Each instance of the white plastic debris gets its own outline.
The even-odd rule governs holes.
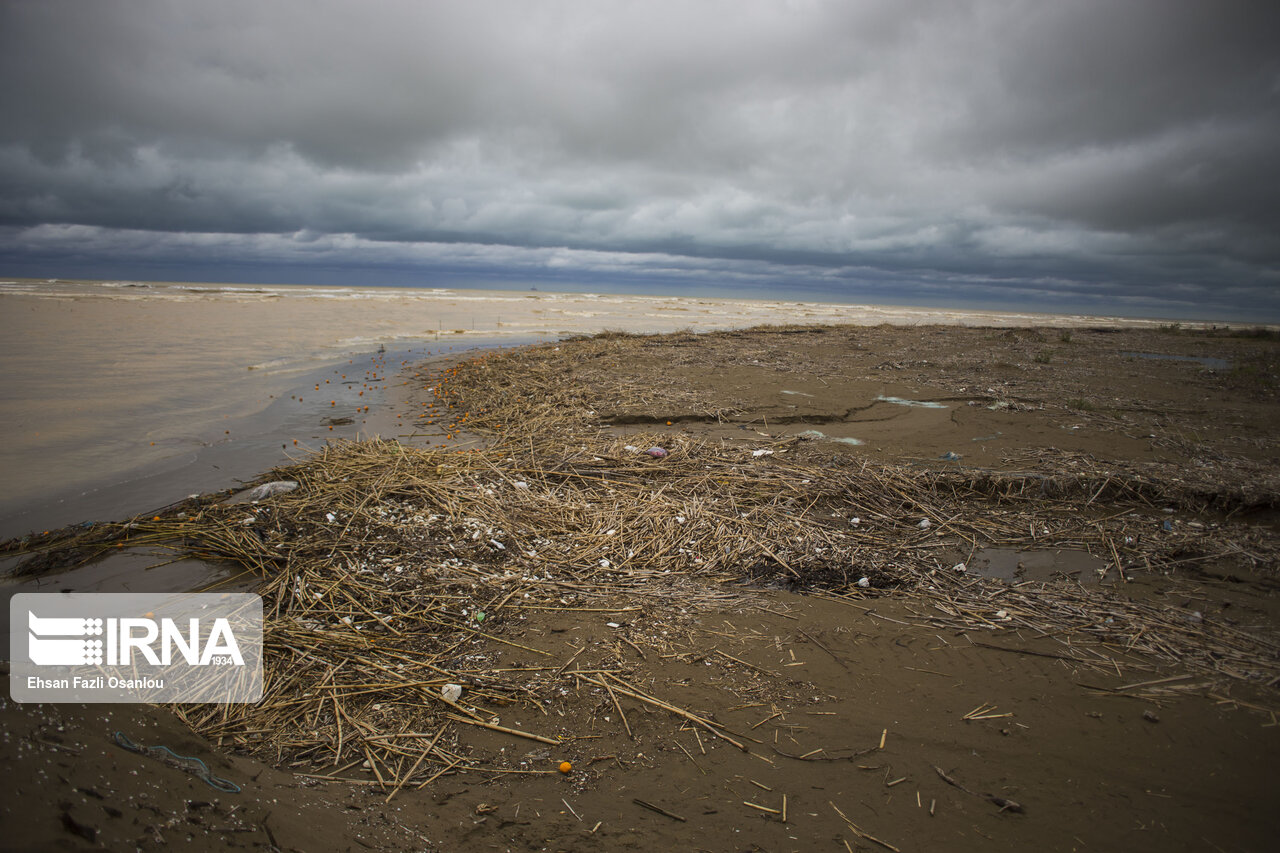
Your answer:
[[[621,627],[620,623],[612,622],[606,623],[608,627],[616,629]]]
[[[860,524],[861,519],[858,517],[853,517],[849,519],[850,525],[856,526]]]
[[[607,559],[602,558],[599,562],[599,566],[606,569],[611,567],[611,562]]]
[[[518,481],[513,484],[515,489],[520,490],[529,490],[529,483],[522,481]]]
[[[947,409],[946,405],[940,403],[929,401],[916,401],[890,396],[878,396],[877,401],[910,407],[916,407],[936,409]]]
[[[861,588],[868,588],[872,585],[868,577],[861,577],[856,583],[857,586]]]
[[[1008,621],[1010,618],[1006,610],[1000,610],[995,613],[996,620],[1001,621]]]
[[[278,494],[290,492],[298,487],[298,482],[290,480],[282,480],[265,483],[251,489],[244,494],[244,499],[250,501],[262,500]]]
[[[961,562],[953,565],[953,571],[963,573],[967,571],[967,567],[965,563]]]
[[[441,689],[442,698],[451,703],[457,703],[462,695],[462,686],[454,683],[445,684]]]
[[[760,457],[769,455],[773,455],[774,451],[770,449],[765,449],[757,449],[752,452],[753,457]]]
[[[336,521],[336,515],[331,512],[326,513],[326,518],[328,522],[332,523]]]
[[[917,525],[918,528],[923,530],[931,528],[931,522],[929,518],[925,518],[921,519]]]

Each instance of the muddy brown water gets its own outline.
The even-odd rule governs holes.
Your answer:
[[[1013,582],[1032,581],[1064,581],[1077,582],[1083,585],[1095,585],[1104,580],[1107,574],[1107,562],[1083,551],[1057,549],[1051,550],[1020,550],[1000,548],[985,548],[977,551],[965,565],[968,573],[981,577]]]

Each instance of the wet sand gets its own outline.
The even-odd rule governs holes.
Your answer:
[[[612,705],[585,694],[556,704],[568,717],[513,716],[541,733],[573,738],[560,750],[495,734],[476,737],[478,751],[512,751],[513,765],[550,772],[528,777],[442,776],[423,791],[404,790],[391,802],[379,786],[318,783],[215,748],[157,709],[133,707],[0,707],[9,738],[2,757],[23,779],[0,807],[12,849],[49,849],[58,843],[77,844],[76,827],[86,827],[106,849],[141,848],[346,850],[783,851],[887,849],[866,836],[909,850],[1269,850],[1278,824],[1270,808],[1278,735],[1267,715],[1201,697],[1144,700],[1083,685],[1115,688],[1149,678],[1082,676],[1057,658],[1053,642],[1001,638],[1009,653],[974,645],[991,639],[903,625],[917,614],[900,602],[882,601],[860,607],[774,591],[750,609],[700,612],[683,631],[665,637],[665,660],[623,602],[618,612],[574,620],[538,618],[514,639],[550,651],[561,663],[585,646],[588,665],[618,640],[610,620],[650,656],[632,655],[633,681],[683,707],[716,714],[717,721],[750,739],[747,753],[627,697],[618,697],[634,737],[628,738]],[[215,773],[245,786],[240,795],[222,794],[180,771],[123,751],[109,741],[115,730],[204,759]],[[1004,811],[981,793],[1015,802],[1022,812]],[[552,770],[563,758],[576,766],[566,777]],[[937,767],[977,796],[945,783]],[[531,657],[505,660],[507,666],[538,663]],[[854,833],[836,808],[860,827]]]
[[[1108,672],[1066,654],[1063,636],[997,623],[963,629],[928,599],[873,590],[865,595],[711,583],[664,600],[619,598],[577,610],[531,610],[470,650],[483,665],[512,668],[625,661],[628,683],[713,719],[744,739],[744,751],[636,698],[580,687],[499,711],[505,723],[561,739],[554,749],[494,732],[471,732],[470,749],[499,765],[533,774],[445,773],[421,791],[389,792],[359,768],[342,772],[360,784],[319,781],[219,750],[154,708],[4,707],[4,758],[22,781],[0,808],[14,848],[88,844],[205,849],[570,850],[1268,850],[1280,825],[1270,805],[1280,747],[1275,681],[1221,677],[1115,648],[1123,664]],[[1097,574],[1096,591],[1278,642],[1280,623],[1277,506],[1278,347],[1273,339],[1165,331],[876,327],[635,338],[546,354],[567,385],[584,389],[596,428],[629,440],[666,444],[707,437],[741,447],[748,464],[769,464],[751,448],[810,455],[816,465],[878,464],[1041,477],[1045,511],[1052,511],[1058,482],[1074,472],[1099,472],[1099,505],[1112,478],[1159,485],[1184,502],[1136,504],[1152,536],[1183,536],[1189,559],[1117,579],[1109,560],[1060,548],[986,554],[942,533],[916,541],[944,566],[968,558],[979,583],[1077,586]],[[124,752],[109,741],[116,728],[197,756],[246,789],[226,796],[173,768]],[[1215,552],[1219,542],[1250,542],[1246,549]],[[1200,358],[1223,359],[1230,367],[1207,368]],[[553,770],[562,759],[575,765],[567,776]]]

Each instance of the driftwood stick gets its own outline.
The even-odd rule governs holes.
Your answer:
[[[824,754],[820,755],[814,753],[827,753],[825,749],[820,749],[812,753],[807,753],[803,755],[792,754],[773,747],[774,752],[784,757],[804,761],[830,761],[853,760],[878,749],[874,747],[854,751],[847,755],[830,755]]]
[[[709,721],[696,715],[644,693],[615,677],[614,680],[619,682],[618,691],[644,702],[667,711],[700,726],[743,751],[749,751],[745,745],[729,736]],[[585,675],[580,675],[585,680],[609,690],[609,686],[606,682],[597,680]]]
[[[464,723],[508,734],[533,740],[555,746],[559,746],[561,742],[558,740],[486,722],[474,720],[454,714],[449,714],[448,718]]]
[[[680,822],[687,822],[685,817],[676,814],[653,804],[637,798],[633,798],[634,803],[650,810]]]
[[[940,767],[934,766],[935,771],[943,781],[970,795],[987,800],[1000,807],[1000,811],[1008,811],[1016,813],[1024,813],[1024,808],[1015,801],[987,793],[977,792],[967,788],[944,772]]]
[[[431,752],[434,748],[436,743],[448,727],[447,725],[441,727],[407,773],[399,779],[384,801],[384,803],[389,803],[396,795],[409,778],[411,778],[421,764]]]

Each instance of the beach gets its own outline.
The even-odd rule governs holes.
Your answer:
[[[305,450],[331,439],[404,434],[384,398],[386,369],[426,355],[523,344],[609,329],[638,332],[723,329],[782,322],[1009,325],[1034,323],[1038,316],[788,302],[505,291],[171,283],[13,280],[0,283],[0,395],[5,400],[0,425],[7,437],[0,459],[7,481],[0,502],[0,537],[153,508],[201,491],[225,487],[286,460],[296,438]],[[359,387],[341,377],[347,367],[359,371]],[[1096,318],[1064,317],[1061,323],[1083,326]],[[333,419],[351,418],[350,424],[328,424]]]
[[[230,478],[173,507],[107,517],[9,542],[9,564],[31,573],[125,548],[162,548],[186,559],[228,565],[270,604],[267,694],[258,706],[4,706],[4,756],[23,781],[2,806],[17,849],[57,844],[215,849],[558,850],[1267,849],[1278,826],[1269,806],[1279,734],[1280,635],[1277,437],[1280,349],[1273,331],[1075,318],[883,315],[846,307],[652,300],[647,312],[620,297],[490,295],[472,330],[462,294],[381,302],[224,290],[144,303],[171,330],[184,312],[243,330],[212,374],[271,378],[235,411],[249,418],[359,368],[341,412],[335,394],[297,420],[258,418],[276,457],[238,475],[244,484],[289,479],[300,488],[250,505],[228,502]],[[117,748],[112,730],[201,758],[244,791],[222,795],[181,770]],[[10,295],[36,316],[116,300]],[[373,384],[382,421],[327,428],[324,417],[350,417]],[[192,441],[235,446],[196,412]],[[270,343],[267,328],[298,327],[288,344]],[[331,305],[356,312],[347,338]],[[104,344],[87,339],[82,371]]]

